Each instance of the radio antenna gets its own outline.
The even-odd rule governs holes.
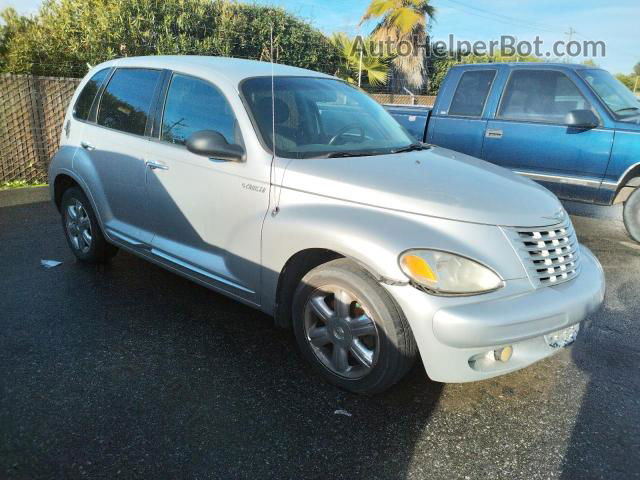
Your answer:
[[[276,198],[275,191],[276,187],[275,182],[275,172],[276,150],[276,138],[275,115],[275,92],[274,53],[273,30],[273,24],[271,24],[270,31],[270,51],[271,73],[271,103],[272,113],[271,111],[272,119],[272,156],[270,170],[270,178],[271,188],[274,192],[274,198]],[[272,211],[272,215],[276,215],[279,209],[277,203]]]

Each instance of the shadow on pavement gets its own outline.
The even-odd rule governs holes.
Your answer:
[[[404,381],[379,397],[368,398],[347,394],[325,383],[297,354],[291,333],[276,330],[270,318],[121,251],[110,265],[93,267],[76,263],[66,245],[54,207],[37,204],[0,209],[0,263],[3,267],[0,290],[11,294],[0,296],[0,476],[7,478],[116,478],[302,478],[327,477],[340,478],[404,478],[410,466],[415,445],[438,403],[442,385],[429,382],[421,365],[417,365]],[[38,267],[41,257],[62,260],[63,264],[49,271]],[[352,416],[333,414],[343,408]]]
[[[599,224],[593,223],[594,228],[584,228],[583,232],[593,232],[592,235],[603,235],[599,242],[587,235],[581,235],[581,242],[595,246],[594,251],[604,264],[607,281],[607,296],[602,311],[594,316],[591,326],[585,329],[572,349],[573,362],[590,377],[569,442],[562,469],[562,478],[568,479],[595,478],[640,478],[640,400],[637,395],[640,390],[640,332],[637,325],[640,315],[640,305],[638,294],[637,273],[640,269],[640,245],[635,245],[627,236],[622,225],[612,225],[606,230]],[[576,223],[587,225],[591,220],[578,219]]]

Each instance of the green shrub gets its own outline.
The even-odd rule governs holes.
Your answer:
[[[335,48],[323,34],[305,22],[287,13],[284,9],[237,3],[224,0],[45,0],[39,12],[31,19],[13,18],[0,33],[0,64],[0,69],[6,72],[56,76],[82,76],[90,66],[121,56],[174,54],[214,55],[269,60],[271,27],[273,26],[274,56],[278,62],[331,73],[338,71],[339,55]]]

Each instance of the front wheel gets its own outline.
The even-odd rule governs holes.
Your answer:
[[[635,241],[640,243],[640,187],[635,189],[635,190],[627,200],[624,206],[623,217],[625,226],[629,234]]]
[[[107,242],[100,228],[97,218],[89,201],[83,191],[77,187],[72,187],[64,192],[61,203],[62,223],[67,241],[74,254],[79,260],[90,263],[102,263],[107,261],[117,253],[118,249]]]
[[[352,392],[370,394],[381,392],[400,380],[413,364],[416,356],[416,344],[404,315],[389,293],[367,272],[349,260],[339,259],[320,266],[310,271],[302,280],[296,291],[293,306],[294,330],[297,342],[303,355],[329,382]]]

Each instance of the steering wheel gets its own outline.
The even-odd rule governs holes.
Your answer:
[[[329,145],[335,145],[335,142],[349,131],[354,129],[359,131],[360,135],[359,134],[360,143],[365,140],[365,132],[364,127],[358,124],[348,124],[340,129],[337,134],[333,136],[329,142]]]

